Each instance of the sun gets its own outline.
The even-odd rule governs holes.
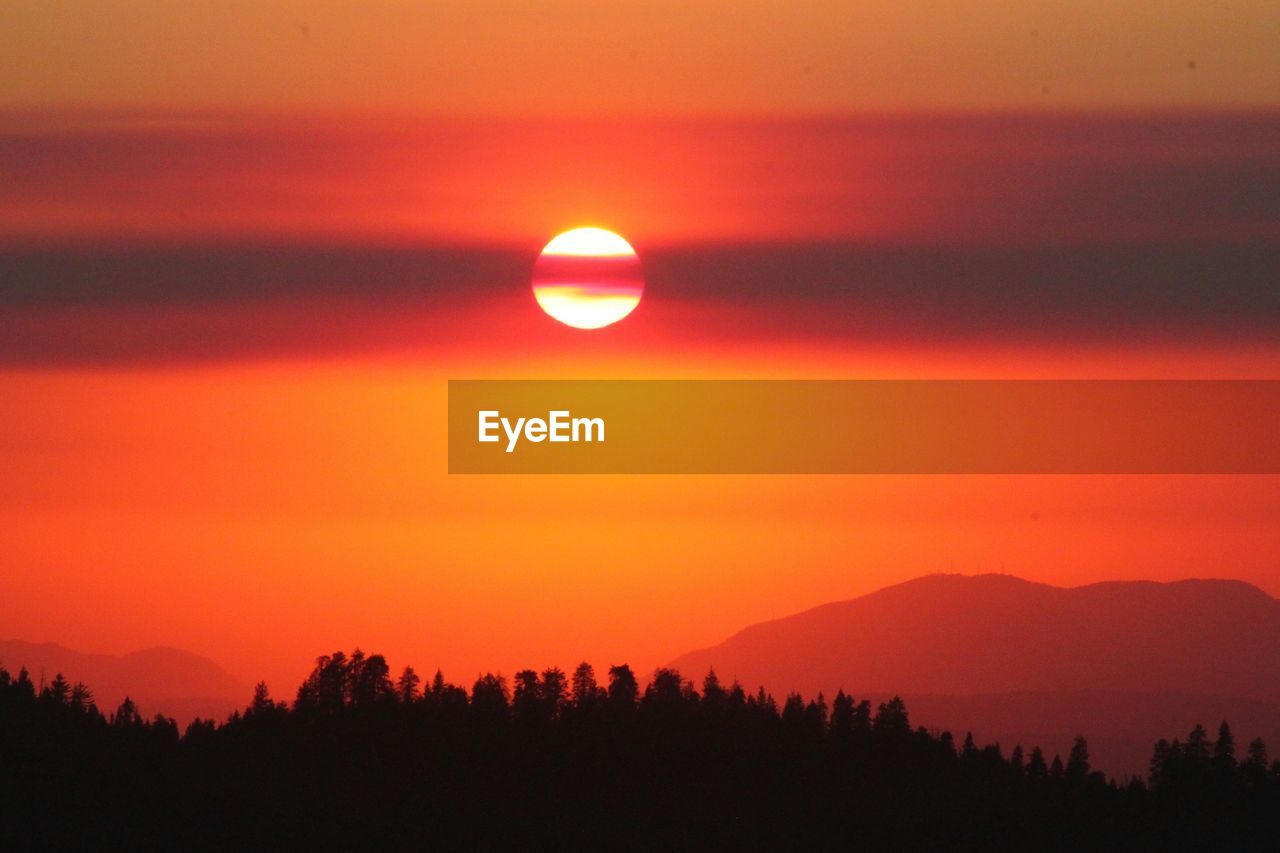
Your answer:
[[[630,314],[639,303],[645,287],[638,256],[630,244],[616,233],[597,227],[581,227],[558,234],[543,248],[534,268],[532,286],[535,299],[545,313],[564,324],[578,329],[597,329],[613,324]]]

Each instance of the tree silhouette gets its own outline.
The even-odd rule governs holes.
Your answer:
[[[365,657],[357,650],[353,657],[349,667],[349,692],[351,704],[356,707],[367,708],[394,697],[395,693],[391,679],[389,666],[382,655],[376,654]]]
[[[517,719],[528,721],[539,721],[543,715],[543,705],[538,674],[535,670],[527,669],[516,673],[514,680],[514,687],[512,697],[512,709]]]
[[[71,692],[71,686],[59,671],[47,689],[47,694],[50,700],[56,704],[60,705],[64,705],[69,703]]]
[[[1267,748],[1262,738],[1256,738],[1251,741],[1249,746],[1247,763],[1252,767],[1265,769],[1267,766]]]
[[[1066,767],[1066,773],[1071,779],[1080,780],[1087,776],[1091,772],[1088,746],[1085,738],[1081,736],[1076,736],[1070,751]]]
[[[710,669],[704,678],[702,688],[702,702],[709,711],[714,713],[721,709],[727,698],[727,694],[714,670]]]
[[[1224,770],[1229,770],[1235,766],[1235,741],[1227,721],[1222,721],[1219,728],[1218,736],[1214,744],[1213,753],[1214,763]]]
[[[86,711],[94,702],[94,698],[92,690],[82,682],[77,681],[72,687],[69,699],[69,705],[73,708],[80,711]]]
[[[584,711],[592,709],[599,705],[606,695],[602,688],[598,685],[594,669],[590,663],[584,661],[577,666],[573,674],[571,683],[572,699],[575,706]]]
[[[406,704],[411,704],[420,698],[419,688],[420,678],[411,666],[406,665],[402,671],[396,683],[396,694],[400,702]]]
[[[976,755],[978,751],[971,732],[967,732],[961,748],[961,758],[971,758]]]
[[[474,683],[471,695],[471,707],[477,718],[489,721],[505,720],[509,714],[509,695],[505,679],[491,674],[484,674]],[[533,675],[536,690],[536,674],[526,670],[528,674]],[[520,682],[522,673],[517,675],[517,686]]]
[[[638,683],[634,674],[628,665],[624,664],[610,667],[609,682],[607,690],[611,707],[616,711],[624,711],[628,712],[634,709],[639,693]]]
[[[1197,761],[1201,761],[1209,757],[1210,747],[1207,731],[1202,725],[1196,724],[1191,732],[1183,749],[1187,758]]]
[[[142,720],[134,702],[127,695],[111,718],[111,725],[116,728],[141,727]]]
[[[659,708],[672,708],[679,707],[685,695],[685,687],[684,682],[677,670],[660,668],[654,671],[652,680],[644,692],[643,701],[647,706]]]
[[[1043,752],[1039,746],[1033,747],[1027,767],[1027,776],[1033,780],[1043,780],[1048,777],[1048,767],[1045,761]]]
[[[910,733],[910,726],[908,713],[904,703],[900,697],[894,696],[889,702],[880,704],[872,724],[873,730],[879,734],[902,737]]]
[[[569,702],[569,689],[567,679],[563,671],[556,667],[552,667],[545,670],[542,674],[540,684],[540,696],[544,705],[544,715],[548,718],[558,717],[565,704]]]
[[[276,710],[276,705],[270,696],[269,691],[265,682],[259,681],[255,687],[253,696],[249,707],[247,710],[247,715],[268,715],[273,714]]]
[[[1010,755],[1009,762],[1010,768],[1015,774],[1020,775],[1024,772],[1024,753],[1021,744],[1016,744]]]
[[[1017,745],[1006,760],[997,744],[982,745],[968,732],[958,750],[952,734],[911,728],[905,703],[897,696],[875,708],[840,689],[829,706],[821,696],[788,695],[781,709],[763,687],[751,694],[708,671],[698,687],[673,669],[657,669],[643,688],[627,665],[611,666],[606,690],[587,663],[568,676],[555,667],[517,673],[513,692],[499,674],[482,674],[467,691],[437,672],[425,692],[409,666],[393,684],[382,655],[338,652],[319,657],[291,703],[275,702],[260,681],[247,707],[224,721],[195,720],[180,734],[173,720],[143,714],[129,698],[107,719],[99,714],[88,688],[57,677],[37,690],[28,673],[0,671],[0,793],[5,794],[0,849],[189,847],[194,839],[207,848],[513,848],[744,849],[847,848],[853,842],[868,849],[1276,849],[1275,814],[1280,813],[1280,764],[1270,763],[1264,742],[1255,739],[1238,761],[1233,732],[1224,721],[1213,741],[1198,724],[1185,740],[1160,740],[1153,749],[1149,779],[1118,784],[1091,768],[1088,743],[1077,736],[1066,760]]]

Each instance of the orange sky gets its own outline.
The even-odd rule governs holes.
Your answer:
[[[787,114],[874,109],[1019,109],[1274,106],[1280,102],[1276,7],[1270,0],[1239,0],[1226,4],[1187,0],[1128,0],[1122,3],[1069,0],[986,0],[849,3],[844,0],[744,3],[721,0],[598,3],[587,0],[486,0],[464,3],[424,3],[411,0],[292,0],[195,3],[160,0],[82,0],[70,5],[23,0],[9,4],[0,36],[0,107],[267,108],[481,114]]]
[[[4,634],[115,653],[164,642],[216,657],[247,681],[264,676],[287,696],[315,654],[357,644],[468,681],[480,670],[628,660],[645,670],[751,623],[934,571],[1005,571],[1065,585],[1114,578],[1237,577],[1277,594],[1276,477],[798,477],[464,478],[445,475],[445,381],[450,378],[597,377],[1280,378],[1280,352],[1266,303],[1278,234],[1272,118],[946,119],[678,123],[397,123],[354,131],[327,123],[220,119],[203,125],[107,123],[98,115],[9,118],[0,142],[5,289],[0,307],[0,594],[11,602]],[[618,227],[636,243],[646,275],[646,299],[622,324],[591,334],[559,326],[539,312],[528,286],[538,247],[577,216]]]
[[[1273,294],[1280,230],[1277,138],[1280,70],[1275,3],[1126,2],[686,3],[86,2],[10,4],[0,36],[0,519],[0,634],[109,653],[166,643],[215,657],[248,682],[264,676],[287,697],[314,655],[357,644],[467,682],[481,670],[628,661],[645,670],[752,623],[933,571],[1004,571],[1064,585],[1119,578],[1239,577],[1280,596],[1280,477],[449,477],[445,472],[445,380],[490,377],[1280,378]],[[586,224],[614,227],[637,247],[645,273],[645,300],[619,326],[590,334],[557,326],[540,313],[527,288],[536,252],[555,231]]]
[[[478,357],[447,353],[139,369],[13,369],[0,376],[7,413],[0,428],[6,473],[0,495],[4,595],[23,604],[6,617],[7,634],[120,652],[161,642],[212,655],[246,679],[263,676],[292,688],[312,654],[358,644],[469,680],[477,671],[592,660],[601,666],[626,659],[645,669],[728,635],[741,626],[934,571],[1002,571],[1065,585],[1121,578],[1235,577],[1280,595],[1275,566],[1280,534],[1274,523],[1280,488],[1276,477],[452,477],[445,474],[445,379],[458,376],[572,376],[584,370],[567,336],[559,346],[538,346],[527,359],[513,348]],[[690,376],[1141,376],[1278,375],[1276,354],[1232,350],[1079,351],[937,349],[823,351],[798,345],[749,353],[692,347],[668,358],[625,347],[592,360],[592,375]],[[526,319],[540,323],[531,299]]]
[[[445,381],[450,378],[582,377],[1280,378],[1280,354],[1264,299],[1280,220],[1267,204],[1274,119],[934,119],[723,123],[394,123],[354,131],[327,123],[220,119],[200,126],[104,123],[100,116],[12,117],[0,141],[5,282],[0,343],[0,593],[11,602],[5,634],[106,652],[167,643],[216,657],[247,681],[263,675],[287,695],[315,654],[358,644],[468,681],[480,670],[627,660],[645,669],[759,621],[933,571],[1005,571],[1067,585],[1111,578],[1239,577],[1277,594],[1277,477],[1096,477],[464,478],[445,475]],[[634,238],[647,276],[646,298],[624,323],[593,334],[561,327],[539,312],[528,286],[538,247],[577,210]]]

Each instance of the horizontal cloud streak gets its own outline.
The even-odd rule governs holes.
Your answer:
[[[950,342],[1023,342],[1049,346],[1274,342],[1280,329],[1280,301],[1273,276],[1280,267],[1280,243],[1197,246],[1166,244],[1062,248],[900,248],[851,245],[724,245],[655,250],[645,258],[647,296],[642,311],[608,334],[622,346],[679,338],[690,345],[744,346],[785,338],[823,344]],[[10,250],[0,252],[0,364],[129,363],[319,355],[386,350],[450,351],[463,355],[525,343],[537,347],[563,333],[547,329],[529,293],[532,258],[515,249],[445,250],[327,246],[249,246]]]
[[[206,239],[396,241],[417,245],[512,242],[535,251],[553,234],[585,222],[615,228],[644,256],[654,247],[679,243],[775,241],[1015,245],[1280,239],[1280,113],[1209,116],[985,116],[853,117],[802,120],[334,122],[224,118],[165,125],[70,117],[60,124],[0,113],[0,241]]]
[[[541,316],[529,291],[534,262],[548,236],[588,220],[618,229],[638,250],[647,295],[631,317],[592,342],[592,348],[735,347],[790,340],[814,345],[1025,342],[1051,346],[1267,344],[1280,338],[1280,148],[1280,113],[1210,116],[916,116],[769,120],[572,120],[368,122],[222,117],[150,123],[119,116],[0,115],[0,365],[155,363],[395,351],[468,356],[494,347],[571,348],[585,341]]]

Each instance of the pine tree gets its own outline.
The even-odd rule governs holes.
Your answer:
[[[1235,753],[1235,740],[1228,724],[1225,720],[1220,723],[1217,739],[1214,744],[1213,759],[1215,764],[1226,771],[1236,766]]]
[[[702,697],[705,706],[713,710],[719,709],[725,700],[726,694],[714,669],[710,669],[704,678],[702,689]]]
[[[1210,747],[1207,732],[1203,726],[1198,723],[1190,733],[1184,749],[1187,757],[1194,761],[1208,759],[1210,752]]]
[[[400,702],[406,705],[411,704],[420,698],[419,687],[421,680],[412,666],[405,665],[396,683],[396,693]]]
[[[111,719],[111,726],[118,728],[139,727],[143,725],[143,721],[138,713],[136,705],[127,695]]]
[[[78,681],[72,687],[69,699],[69,703],[72,708],[78,711],[87,711],[93,707],[94,698],[92,690],[82,682]]]
[[[1268,756],[1266,744],[1263,739],[1259,737],[1251,741],[1249,745],[1247,762],[1251,765],[1265,769],[1268,764]]]
[[[595,706],[602,697],[602,691],[597,682],[594,669],[590,663],[583,661],[578,665],[573,674],[571,682],[572,698],[573,704],[579,709],[585,709]]]
[[[568,682],[564,672],[557,667],[550,667],[543,671],[540,682],[540,695],[543,705],[543,715],[550,720],[558,716],[569,698],[569,691]]]
[[[530,720],[536,719],[540,716],[541,706],[541,693],[538,675],[536,671],[531,669],[524,669],[515,674],[511,707],[517,719]]]
[[[270,696],[267,686],[264,682],[260,681],[256,685],[251,703],[247,713],[248,716],[260,716],[272,713],[275,709],[275,705]]]
[[[1067,775],[1073,779],[1078,780],[1085,778],[1091,770],[1088,746],[1086,739],[1082,736],[1076,736],[1069,754],[1066,770]]]
[[[1048,771],[1043,752],[1039,746],[1033,747],[1027,767],[1027,776],[1033,779],[1043,779],[1047,777]]]
[[[894,696],[889,702],[880,704],[871,727],[876,733],[902,736],[910,733],[910,726],[908,713],[904,703],[900,697]]]
[[[621,710],[625,711],[634,709],[638,695],[638,684],[634,674],[628,664],[617,665],[609,668],[609,684],[607,689],[610,705],[616,710]]]
[[[473,685],[470,703],[472,709],[478,717],[490,722],[507,719],[509,711],[508,692],[505,679],[490,673],[482,676]],[[533,678],[536,684],[536,673]]]
[[[841,736],[847,736],[852,733],[854,722],[854,703],[852,698],[845,694],[843,690],[838,690],[835,699],[833,700],[829,726],[831,733]]]

